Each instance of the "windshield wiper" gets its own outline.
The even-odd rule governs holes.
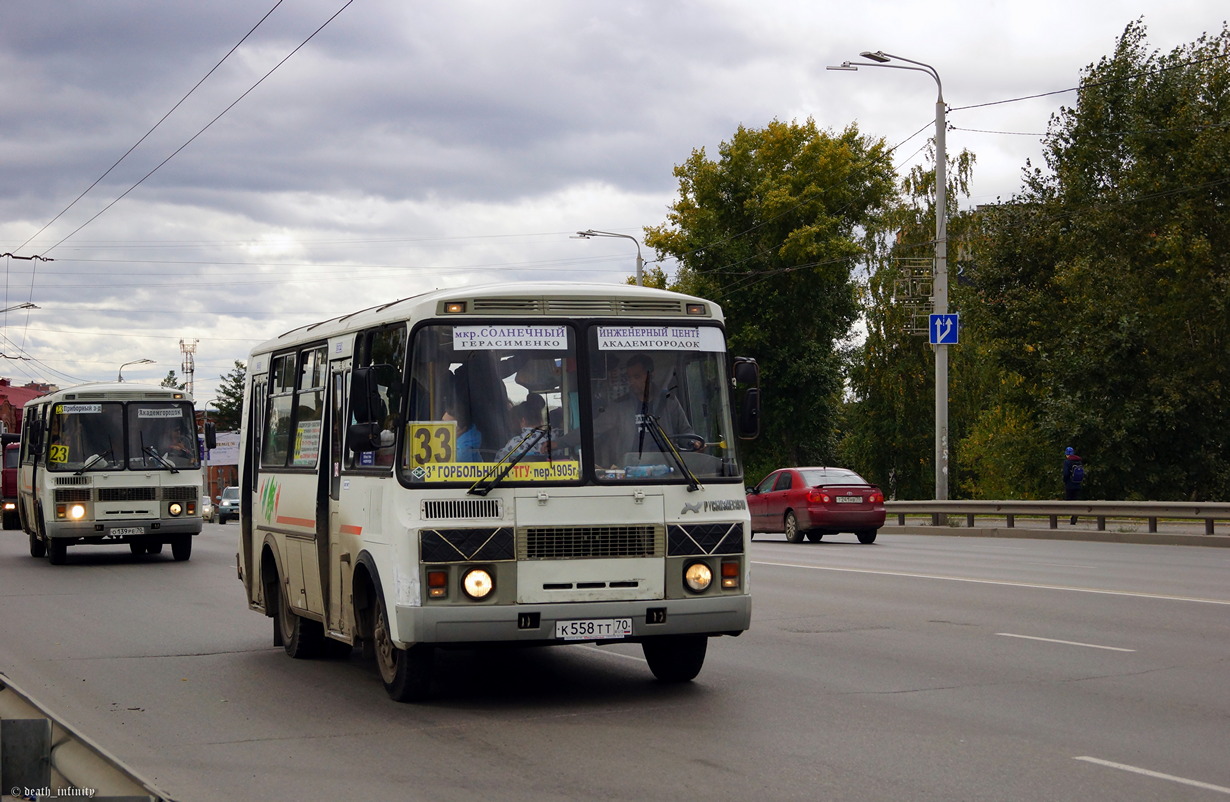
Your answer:
[[[656,416],[645,414],[642,432],[642,441],[644,431],[648,432],[660,451],[670,455],[673,461],[687,479],[689,492],[694,492],[703,488],[698,479],[688,466],[682,456],[661,425]]]
[[[156,449],[152,446],[144,446],[143,452],[153,457],[167,468],[173,473],[178,473],[179,471],[171,461],[161,455],[158,454]]]
[[[508,453],[479,479],[466,493],[484,496],[501,482],[512,469],[545,437],[550,438],[550,426],[544,425],[532,429],[524,435]]]
[[[107,462],[106,456],[96,453],[87,459],[80,469],[75,471],[74,475],[81,475],[92,468],[96,464],[101,461],[103,462]]]

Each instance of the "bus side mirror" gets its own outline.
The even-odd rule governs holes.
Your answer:
[[[739,407],[738,422],[738,434],[741,439],[755,439],[760,434],[761,392],[759,388],[750,388],[744,394]]]
[[[747,357],[735,357],[733,367],[734,379],[737,384],[759,386],[759,370],[758,365],[754,359]]]
[[[747,357],[734,357],[732,370],[735,398],[737,433],[740,439],[755,439],[760,434],[761,392],[759,385],[759,369],[755,359]]]
[[[212,450],[217,448],[216,425],[212,422],[206,421],[204,428],[205,449]]]
[[[346,445],[349,450],[355,452],[365,452],[376,451],[381,445],[380,435],[381,431],[380,423],[355,423],[348,427]]]
[[[379,394],[374,367],[360,367],[353,370],[351,379],[350,398],[350,408],[352,419],[360,424],[374,424],[378,422],[381,416],[381,410],[383,403]],[[352,425],[351,434],[355,429]]]

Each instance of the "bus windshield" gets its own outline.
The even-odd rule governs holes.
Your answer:
[[[740,475],[731,436],[723,333],[715,325],[630,325],[524,324],[454,325],[438,324],[421,327],[415,334],[409,371],[409,412],[400,464],[408,483],[478,482],[509,468],[500,482],[684,482]],[[579,343],[585,343],[585,353],[578,358]]]
[[[189,403],[135,402],[58,403],[53,407],[49,420],[48,469],[54,471],[81,471],[121,470],[126,466],[135,469],[171,469],[200,467],[191,407]]]

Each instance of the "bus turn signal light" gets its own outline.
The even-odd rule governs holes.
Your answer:
[[[721,568],[721,587],[724,589],[737,589],[740,585],[740,579],[741,567],[739,562],[734,560],[722,561]]]

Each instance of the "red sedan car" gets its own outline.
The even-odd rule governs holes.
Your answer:
[[[779,469],[770,474],[757,485],[747,490],[747,501],[751,516],[753,532],[785,533],[787,541],[798,544],[806,535],[811,542],[818,542],[826,534],[853,532],[861,543],[869,544],[875,541],[878,530],[885,522],[884,494],[881,490],[850,470],[831,467],[803,467]]]

